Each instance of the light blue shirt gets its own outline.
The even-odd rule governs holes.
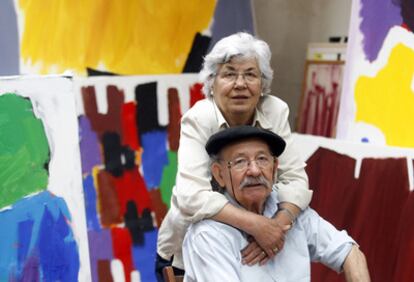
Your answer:
[[[245,233],[231,226],[213,220],[207,219],[191,225],[186,235],[183,245],[183,251],[185,270],[186,271],[184,280],[189,282],[196,281],[273,281],[284,282],[290,281],[295,282],[310,281],[310,262],[320,262],[338,272],[342,271],[342,266],[355,241],[344,231],[339,231],[332,225],[319,216],[312,208],[306,208],[298,217],[296,222],[286,235],[284,247],[275,257],[263,266],[248,266],[241,263],[242,258],[240,251],[248,244],[247,237]],[[277,191],[272,191],[265,204],[264,215],[269,218],[273,216],[277,210]],[[238,205],[230,197],[226,195],[233,204]]]

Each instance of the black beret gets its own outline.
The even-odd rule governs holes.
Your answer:
[[[225,129],[216,133],[210,137],[205,146],[206,150],[209,155],[215,155],[219,153],[223,148],[233,143],[241,141],[245,139],[256,138],[260,139],[267,143],[273,155],[277,157],[281,155],[285,148],[286,143],[280,136],[276,134],[271,131],[251,126],[238,126]]]

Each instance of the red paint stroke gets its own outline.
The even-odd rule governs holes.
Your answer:
[[[120,210],[120,206],[117,193],[116,192],[116,183],[114,177],[104,170],[100,170],[97,177],[98,187],[98,208],[100,216],[101,225],[108,227],[114,224],[120,223],[122,222]]]
[[[136,111],[136,106],[135,102],[130,102],[122,105],[121,115],[122,129],[122,145],[128,145],[131,149],[135,150],[139,150],[140,146],[138,135],[138,130],[136,126],[136,119],[135,115]]]
[[[115,227],[116,228],[111,228],[113,251],[114,257],[118,259],[122,262],[124,270],[125,278],[125,282],[130,282],[131,272],[134,270],[132,260],[132,241],[128,229]]]
[[[199,83],[195,83],[191,88],[190,86],[190,109],[197,101],[205,99],[205,97],[202,91],[203,84]]]
[[[362,159],[359,178],[355,179],[354,175],[356,160],[324,148],[319,148],[307,161],[306,171],[309,177],[309,186],[314,188],[314,193],[311,205],[323,218],[330,222],[339,230],[345,229],[358,243],[367,258],[368,267],[371,271],[371,281],[387,282],[392,281],[409,281],[413,279],[392,279],[396,274],[396,268],[397,258],[401,258],[400,262],[407,265],[402,266],[401,272],[412,271],[413,246],[407,247],[414,242],[414,227],[409,227],[414,209],[413,202],[409,203],[412,194],[409,190],[409,176],[407,172],[407,164],[405,158],[385,158],[381,159],[367,158]],[[317,267],[312,267],[312,281],[344,281],[335,272],[319,264]],[[409,251],[411,247],[411,255],[404,253]]]
[[[176,152],[178,151],[180,134],[180,123],[182,114],[179,99],[178,92],[176,88],[168,88],[168,107],[169,115],[168,134],[168,138],[170,150]]]
[[[150,190],[149,195],[150,193],[151,202],[154,209],[156,219],[157,223],[157,226],[160,227],[163,220],[166,214],[168,209],[167,207],[162,200],[161,191],[158,188]]]
[[[99,113],[97,108],[96,93],[94,86],[83,87],[81,89],[85,112],[86,116],[90,119],[92,129],[100,136],[105,132],[115,132],[121,135],[121,108],[124,101],[124,93],[122,90],[118,90],[116,86],[108,85],[107,88],[107,100],[108,110],[106,114]]]
[[[328,137],[334,137],[337,118],[339,108],[340,88],[341,71],[340,67],[332,65],[328,71],[325,67],[320,71],[316,70],[311,73],[312,78],[310,87],[306,91],[305,97],[300,115],[301,119],[298,131],[302,133]]]
[[[110,261],[108,260],[98,260],[97,264],[98,280],[100,282],[113,282],[110,266]]]
[[[122,176],[114,178],[116,188],[117,198],[119,198],[120,206],[120,212],[123,216],[125,214],[128,201],[134,201],[136,206],[138,210],[139,215],[141,215],[143,210],[147,208],[152,210],[151,199],[143,179],[139,172],[137,167],[132,168],[134,169],[129,170],[125,170]]]

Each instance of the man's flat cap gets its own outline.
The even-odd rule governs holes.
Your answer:
[[[234,143],[247,139],[256,138],[260,139],[267,143],[272,154],[277,157],[281,155],[284,150],[286,146],[286,142],[278,135],[271,131],[251,126],[238,126],[236,127],[227,128],[212,135],[207,142],[205,147],[209,155],[215,155],[219,153],[223,148]]]

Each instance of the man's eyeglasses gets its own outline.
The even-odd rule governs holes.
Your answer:
[[[222,79],[230,83],[234,83],[238,78],[239,76],[243,76],[242,77],[246,83],[255,83],[259,81],[261,77],[261,74],[257,72],[252,71],[244,72],[227,71],[223,71],[218,74],[218,76]]]
[[[246,158],[241,157],[227,162],[229,168],[233,168],[236,171],[242,172],[247,170],[251,163],[251,162],[255,162],[256,166],[260,168],[261,170],[266,169],[270,167],[274,161],[274,157],[270,155],[266,154],[260,154],[262,155],[258,155],[255,159],[251,160]]]

